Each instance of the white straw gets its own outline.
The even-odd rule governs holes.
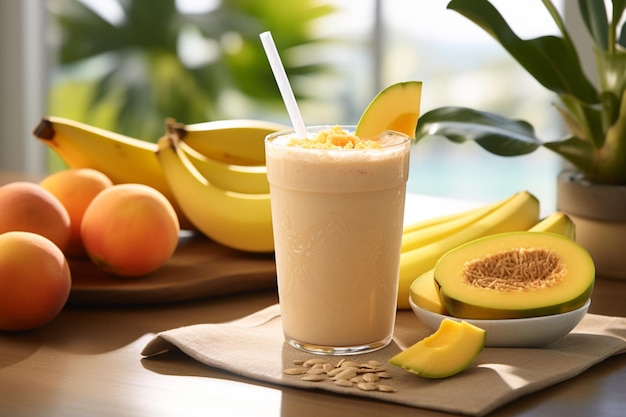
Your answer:
[[[284,68],[272,37],[270,31],[259,34],[263,45],[281,94],[297,137],[302,138],[306,138],[306,132],[305,125],[298,107],[294,94],[290,85]]]

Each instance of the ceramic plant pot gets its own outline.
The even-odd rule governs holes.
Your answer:
[[[589,251],[595,263],[597,276],[607,278],[626,279],[626,186],[598,184],[586,180],[580,172],[569,170],[559,173],[557,185],[557,209],[569,215],[576,226],[576,241]]]

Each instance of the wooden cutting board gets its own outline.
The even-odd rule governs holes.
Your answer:
[[[276,288],[276,272],[273,254],[254,254],[237,251],[218,244],[200,235],[182,235],[177,249],[173,257],[162,267],[149,275],[133,278],[124,278],[108,274],[98,268],[88,258],[74,258],[69,260],[73,282],[68,304],[73,305],[135,304],[161,303],[197,299],[212,296],[263,289]]]

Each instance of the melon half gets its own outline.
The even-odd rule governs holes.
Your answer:
[[[595,271],[593,260],[584,248],[569,238],[554,233],[540,232],[512,232],[494,235],[479,239],[453,249],[441,257],[434,268],[434,278],[443,304],[450,315],[467,319],[503,319],[541,316],[572,311],[584,305],[590,297],[594,285]]]

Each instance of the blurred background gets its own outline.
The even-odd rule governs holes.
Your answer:
[[[422,112],[446,105],[468,106],[530,121],[541,138],[553,140],[565,133],[552,103],[555,98],[519,67],[497,43],[475,25],[446,7],[448,0],[7,0],[0,2],[0,125],[0,169],[39,175],[60,168],[63,164],[32,136],[32,130],[44,114],[67,117],[153,142],[162,134],[166,116],[187,123],[233,118],[255,118],[288,123],[288,118],[259,39],[259,33],[271,30],[307,124],[355,124],[370,100],[385,86],[404,80],[423,80]],[[539,197],[545,211],[555,208],[555,180],[561,161],[544,149],[524,157],[506,158],[493,156],[472,143],[458,145],[436,138],[426,138],[413,146],[409,192],[477,201],[496,201],[524,188]],[[522,1],[498,0],[492,1],[522,38],[558,33],[541,0]],[[571,22],[577,20],[572,2],[559,1],[555,3]],[[581,26],[573,36],[578,43],[588,41]]]

